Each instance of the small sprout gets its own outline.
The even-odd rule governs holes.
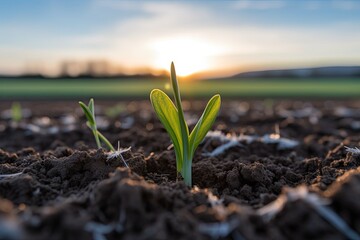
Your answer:
[[[87,119],[87,125],[92,131],[98,148],[100,149],[101,147],[101,140],[108,148],[108,149],[114,152],[116,151],[114,147],[112,145],[106,138],[106,137],[101,134],[97,129],[96,118],[95,120],[94,100],[92,99],[91,98],[87,106],[82,102],[80,101],[79,103],[83,110]]]
[[[181,103],[180,91],[178,85],[174,64],[172,62],[171,67],[171,80],[173,92],[175,100],[175,105],[167,95],[162,91],[158,89],[151,90],[150,98],[152,105],[158,117],[168,133],[171,139],[175,149],[177,170],[181,175],[188,186],[192,186],[192,175],[191,170],[193,157],[196,149],[202,141],[213,124],[220,108],[221,102],[220,95],[216,95],[211,98],[198,122],[190,134],[188,127],[185,121],[184,115]]]
[[[111,152],[110,154],[109,152],[107,159],[114,159],[120,157],[123,162],[128,169],[129,167],[125,160],[121,154],[131,149],[131,147],[125,149],[121,149],[120,146],[120,142],[118,142],[118,149],[116,150],[107,138],[97,130],[96,119],[95,120],[94,100],[90,98],[89,104],[87,105],[80,101],[79,103],[83,110],[87,119],[87,125],[92,131],[98,148],[100,149],[101,147],[101,142],[105,144]]]
[[[19,102],[14,102],[11,107],[11,118],[14,123],[19,123],[21,120],[23,116],[22,115],[22,110],[21,106]]]

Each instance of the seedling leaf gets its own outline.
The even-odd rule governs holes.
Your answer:
[[[95,113],[94,106],[94,102],[93,98],[91,98],[88,105],[89,110],[92,114],[92,115],[95,120]]]
[[[158,89],[153,89],[150,95],[150,99],[155,112],[168,133],[174,145],[175,150],[178,155],[179,161],[180,161],[178,165],[180,167],[182,166],[183,152],[181,131],[178,115],[178,111],[173,103],[169,97],[162,91]]]
[[[79,104],[83,110],[87,119],[86,125],[92,130],[96,143],[98,148],[101,148],[101,144],[100,140],[104,142],[105,144],[110,150],[115,151],[114,147],[111,144],[97,129],[96,121],[95,117],[94,106],[94,100],[92,99],[91,98],[87,106],[82,102],[80,100]]]
[[[188,127],[185,120],[183,111],[181,103],[181,97],[177,79],[176,74],[174,63],[172,61],[171,66],[171,81],[175,100],[175,104],[177,111],[181,139],[180,144],[181,148],[181,152],[177,154],[181,156],[182,161],[176,165],[184,166],[183,165],[183,161],[188,161],[187,159],[192,157],[188,155],[189,151],[189,132]]]
[[[97,130],[97,133],[99,138],[110,150],[114,152],[116,151],[115,149],[105,136],[102,134]]]
[[[82,102],[80,100],[79,104],[83,110],[83,112],[84,112],[88,122],[89,122],[90,127],[91,126],[95,124],[95,120],[93,114],[90,110],[88,106],[87,106]]]
[[[220,108],[221,102],[221,100],[220,95],[217,94],[210,99],[201,117],[194,128],[190,135],[190,141],[189,139],[192,154],[193,154],[198,146],[202,141],[213,124],[218,113]]]

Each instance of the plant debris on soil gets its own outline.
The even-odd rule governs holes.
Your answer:
[[[196,152],[193,163],[193,188],[187,187],[176,173],[175,153],[168,135],[146,101],[125,102],[118,112],[106,115],[116,103],[97,101],[96,113],[98,128],[115,147],[119,140],[122,148],[128,149],[121,154],[130,168],[126,168],[121,158],[109,158],[105,149],[97,149],[92,133],[85,124],[86,120],[76,102],[24,102],[21,106],[26,112],[20,122],[12,122],[8,112],[11,102],[0,102],[0,239],[50,240],[65,239],[92,239],[96,240],[129,239],[316,239],[360,239],[360,153],[360,102],[356,100],[340,101],[239,101],[225,100],[214,126]],[[206,102],[202,101],[184,101],[185,119],[192,129]]]

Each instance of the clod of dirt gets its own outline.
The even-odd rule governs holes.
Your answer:
[[[52,102],[50,107],[45,104],[29,103],[29,107],[34,106],[33,115],[16,128],[8,120],[0,119],[0,176],[0,218],[0,239],[46,240],[51,239],[236,239],[339,239],[350,238],[360,232],[359,215],[359,157],[346,151],[344,146],[359,147],[359,133],[354,127],[360,120],[358,114],[338,114],[336,108],[341,107],[351,111],[358,108],[360,102],[353,100],[345,102],[324,102],[278,101],[270,111],[261,101],[246,102],[244,110],[234,110],[240,103],[224,101],[223,109],[214,127],[216,136],[239,136],[235,145],[218,154],[209,157],[205,153],[214,151],[223,143],[220,137],[201,144],[195,154],[193,161],[193,180],[195,187],[191,189],[183,184],[176,171],[176,162],[170,139],[160,122],[155,117],[148,102],[130,102],[127,110],[113,119],[100,115],[108,124],[102,132],[113,144],[120,140],[123,147],[132,149],[122,154],[131,169],[125,169],[121,159],[107,159],[108,154],[103,150],[97,150],[91,133],[84,123],[84,119],[73,113],[76,105]],[[286,201],[273,219],[269,221],[259,213],[264,207],[282,198],[284,186],[294,188],[301,185],[315,196],[321,195],[329,205],[321,205],[347,227],[353,235],[345,235],[329,221],[304,198],[300,198],[295,201]],[[267,143],[262,137],[273,133],[275,124],[279,126],[282,138],[296,141],[297,145],[289,149],[279,149],[278,143]],[[202,101],[189,104],[189,119],[201,115],[196,110],[204,107]],[[38,131],[24,131],[24,125],[35,124]],[[56,134],[41,129],[59,129]],[[126,129],[131,117],[131,128]],[[5,105],[0,102],[0,110]],[[65,121],[64,116],[70,117]]]
[[[332,208],[336,210],[343,219],[354,229],[358,232],[360,232],[360,220],[358,216],[360,215],[360,168],[356,169],[348,172],[338,179],[324,194],[332,200]]]

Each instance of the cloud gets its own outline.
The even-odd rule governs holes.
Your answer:
[[[109,51],[103,52],[105,56],[115,61],[121,62],[126,67],[130,68],[135,65],[149,65],[153,61],[153,57],[152,45],[154,41],[163,39],[174,38],[178,36],[185,36],[185,38],[192,32],[191,38],[204,39],[207,43],[206,36],[202,35],[202,28],[206,28],[211,17],[208,12],[202,9],[196,9],[186,4],[159,2],[151,3],[143,2],[138,5],[138,10],[142,10],[142,13],[127,19],[119,21],[107,30],[83,36],[75,37],[74,42],[78,45],[90,45],[95,49],[108,45]]]
[[[282,8],[286,6],[286,2],[281,0],[275,0],[271,1],[261,0],[256,1],[246,0],[237,0],[239,1],[234,1],[231,5],[233,8],[238,9],[251,9],[260,10],[277,9]]]
[[[139,2],[138,4],[136,1],[125,1],[107,0],[94,0],[92,3],[93,8],[106,8],[122,10],[136,10],[138,7]]]
[[[307,10],[317,10],[322,8],[323,7],[323,3],[320,1],[304,1],[303,4],[304,4],[304,8]]]
[[[250,9],[280,8],[284,6],[284,1],[271,1],[272,6],[267,5],[269,1],[242,1],[236,2],[240,8],[232,9],[220,10],[212,5],[201,5],[190,2],[152,2],[136,1],[136,8],[133,2],[109,1],[97,1],[93,3],[120,12],[126,8],[136,9],[136,13],[129,16],[116,19],[112,25],[108,25],[86,33],[66,35],[59,39],[36,32],[42,39],[41,44],[31,45],[31,51],[16,51],[10,61],[25,62],[40,61],[53,66],[65,59],[70,60],[106,59],[119,64],[130,71],[135,68],[146,66],[153,67],[160,67],[156,59],[166,59],[174,55],[188,56],[190,60],[201,60],[197,55],[201,54],[206,57],[208,69],[215,70],[266,66],[270,67],[282,64],[294,65],[306,62],[354,62],[360,60],[356,53],[360,51],[360,35],[358,22],[352,22],[341,25],[332,23],[321,27],[305,25],[301,27],[282,24],[274,25],[264,25],[246,22],[241,24],[226,16],[246,7]],[[0,49],[0,56],[11,56],[11,48],[7,47],[6,53]],[[186,46],[191,46],[192,50],[184,48],[179,50],[179,45]],[[6,61],[1,61],[0,65],[5,67]],[[13,62],[10,69],[15,69]]]
[[[343,10],[359,10],[360,8],[360,3],[359,1],[347,0],[335,0],[331,2],[333,3],[332,4],[333,8]]]
[[[357,23],[347,24],[348,27],[331,25],[322,28],[309,26],[299,27],[251,25],[240,25],[224,19],[219,20],[218,12],[210,8],[195,8],[189,4],[156,2],[158,3],[145,3],[141,6],[142,14],[118,23],[108,32],[101,35],[108,37],[99,45],[108,45],[113,50],[107,55],[112,59],[116,59],[120,62],[126,62],[127,68],[136,65],[153,65],[156,53],[152,47],[154,43],[172,42],[168,39],[193,39],[195,44],[201,43],[210,46],[208,59],[212,68],[233,68],[240,65],[272,64],[288,62],[292,63],[308,61],[346,59],[353,59],[354,52],[360,51],[360,34],[352,31],[358,27]],[[262,2],[255,1],[259,9]],[[164,51],[170,51],[168,47],[164,45]],[[176,49],[176,43],[180,45],[179,41],[173,41]],[[157,49],[162,48],[157,45]],[[95,36],[90,38],[97,39]]]

